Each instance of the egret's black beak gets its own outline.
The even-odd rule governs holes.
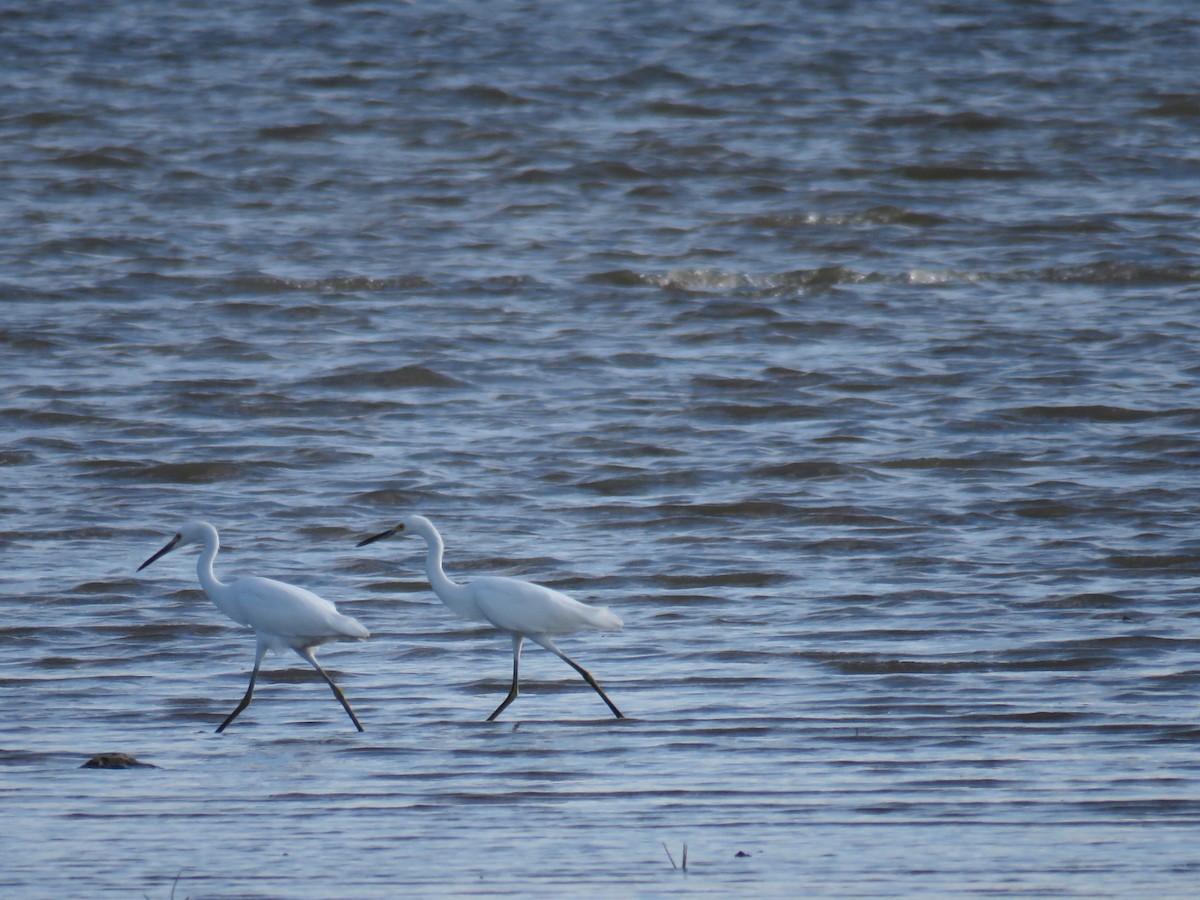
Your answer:
[[[397,526],[370,537],[358,542],[357,547],[361,547],[370,544],[379,540],[389,538],[395,535],[401,526]]]
[[[167,544],[138,567],[137,571],[141,571],[172,550],[177,546],[181,539],[181,534],[176,534]]]

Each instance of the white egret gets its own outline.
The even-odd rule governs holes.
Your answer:
[[[624,627],[621,619],[607,608],[588,606],[558,591],[518,579],[503,577],[481,577],[460,585],[448,578],[442,568],[444,545],[440,534],[429,520],[421,516],[410,516],[394,527],[359,542],[358,547],[402,533],[419,535],[427,542],[426,572],[432,588],[441,601],[462,618],[486,621],[511,636],[513,649],[512,685],[508,694],[487,720],[492,722],[519,694],[519,661],[524,638],[528,638],[556,655],[575,669],[600,696],[618,719],[624,717],[588,671],[568,657],[554,643],[551,637],[570,634],[585,628],[614,632]]]
[[[262,661],[268,649],[280,652],[289,647],[315,669],[329,686],[359,731],[364,729],[342,692],[320,665],[315,656],[316,648],[329,641],[369,638],[369,631],[355,619],[338,613],[334,604],[302,588],[270,579],[253,576],[242,577],[228,583],[219,582],[212,569],[219,549],[218,531],[207,522],[192,522],[183,526],[165,546],[139,566],[140,571],[174,549],[191,544],[203,544],[197,567],[197,575],[206,596],[234,622],[254,629],[257,641],[256,656],[248,687],[240,703],[216,730],[219,734],[249,705]]]

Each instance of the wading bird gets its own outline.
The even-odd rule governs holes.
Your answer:
[[[316,649],[326,642],[369,638],[369,631],[353,618],[338,613],[334,604],[302,588],[266,578],[246,576],[225,584],[214,576],[213,565],[219,549],[218,531],[205,521],[185,524],[165,546],[138,567],[139,572],[174,549],[191,544],[202,544],[202,549],[197,566],[197,575],[205,594],[221,611],[238,624],[253,628],[257,641],[256,656],[248,687],[242,700],[216,730],[219,734],[249,705],[262,661],[268,648],[277,652],[290,648],[315,669],[329,686],[359,731],[364,729],[342,692],[320,665],[315,656]]]
[[[623,718],[622,714],[589,673],[556,647],[551,637],[574,633],[582,629],[616,631],[623,627],[622,620],[608,609],[585,605],[562,593],[533,583],[506,577],[481,577],[464,584],[455,583],[447,577],[442,568],[444,545],[440,534],[429,520],[420,516],[410,516],[394,527],[359,542],[359,547],[399,534],[416,534],[427,542],[426,572],[432,588],[441,601],[463,619],[486,621],[512,637],[513,667],[511,688],[507,696],[487,719],[492,722],[519,694],[519,663],[523,641],[526,637],[558,656],[578,672],[599,695],[617,718]]]

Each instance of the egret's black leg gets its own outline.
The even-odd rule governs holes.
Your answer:
[[[216,734],[223,732],[234,719],[250,704],[257,676],[267,649],[266,645],[260,643],[256,650],[256,658],[247,690],[239,704],[229,715],[216,730]]]
[[[585,669],[564,654],[559,653],[560,657],[575,669],[599,695],[613,713],[616,718],[625,718],[620,711],[601,688],[591,674]]]
[[[513,634],[513,667],[512,682],[509,693],[504,700],[487,719],[488,722],[495,720],[500,714],[519,694],[519,662],[523,640],[523,635]]]
[[[600,687],[591,674],[585,669],[567,656],[550,641],[539,641],[542,646],[554,653],[577,671],[600,696],[611,710],[616,718],[625,718],[619,710]]]
[[[311,650],[305,649],[296,649],[299,655],[312,665],[330,687],[360,733],[365,730],[341,690],[333,681],[319,664]]]

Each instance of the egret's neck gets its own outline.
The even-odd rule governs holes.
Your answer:
[[[197,564],[198,579],[207,597],[223,612],[236,620],[240,621],[240,617],[234,614],[228,607],[230,602],[227,593],[228,585],[220,581],[214,574],[213,565],[219,550],[219,539],[215,528],[205,532],[203,546]]]
[[[425,565],[427,577],[433,590],[444,603],[460,616],[467,618],[473,617],[473,610],[467,602],[465,586],[453,582],[445,573],[442,565],[444,550],[444,544],[439,533],[431,528],[423,536],[427,540],[428,547]]]

